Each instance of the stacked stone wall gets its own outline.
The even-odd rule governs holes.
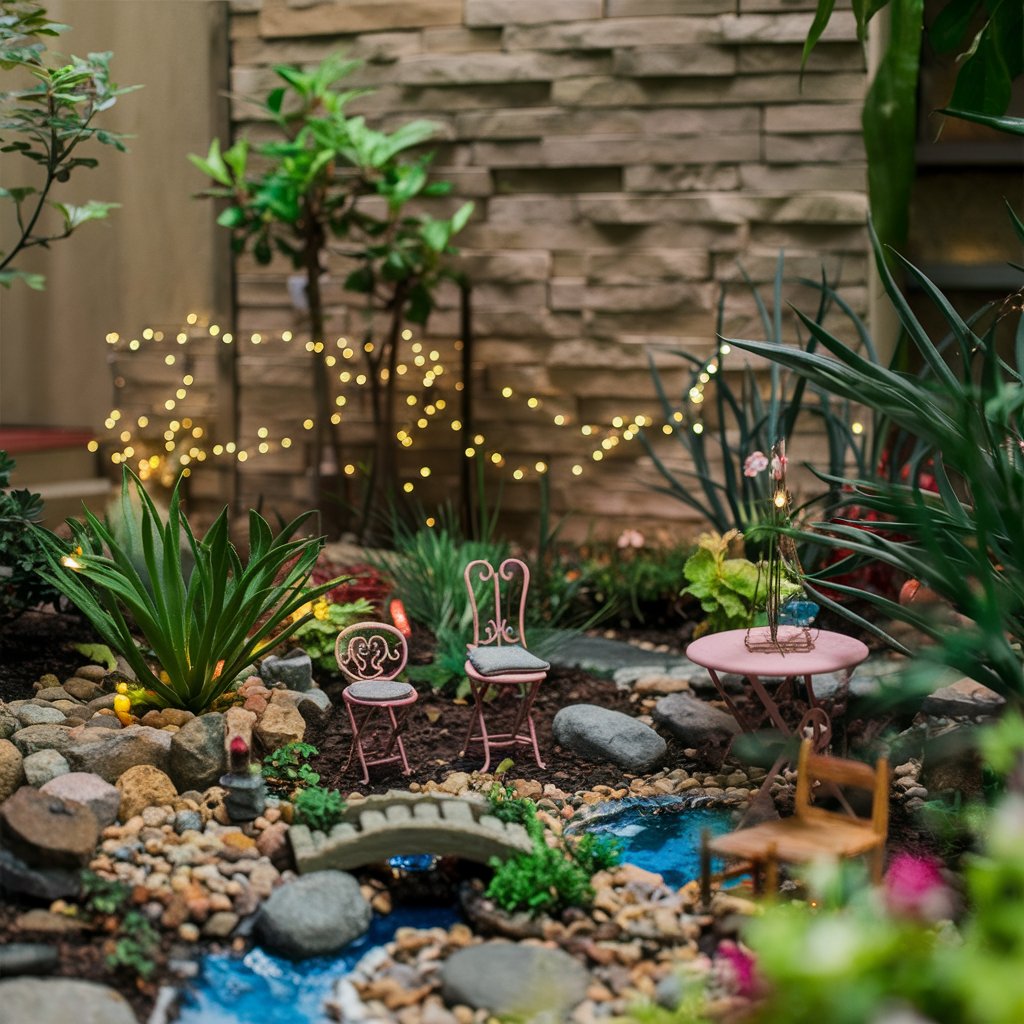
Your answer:
[[[234,131],[260,140],[269,134],[241,97],[266,95],[278,62],[309,64],[339,50],[365,62],[351,83],[376,89],[350,107],[385,128],[422,116],[437,123],[435,172],[455,186],[441,210],[473,199],[476,213],[460,238],[460,263],[474,283],[473,426],[485,439],[481,452],[502,454],[503,503],[527,537],[538,504],[537,461],[547,465],[555,513],[574,511],[568,533],[614,535],[625,525],[679,539],[700,527],[687,506],[651,489],[658,476],[639,440],[622,440],[613,418],[651,417],[648,431],[668,465],[689,469],[681,447],[659,430],[665,421],[648,365],[653,352],[674,397],[684,392],[678,348],[705,359],[714,355],[718,293],[726,285],[725,332],[734,336],[764,336],[744,274],[770,291],[780,248],[792,276],[841,275],[843,297],[860,313],[866,307],[865,166],[858,121],[865,82],[864,59],[849,11],[837,13],[801,76],[800,55],[814,0],[515,0],[234,0],[231,21]],[[253,449],[261,425],[272,438],[291,432],[310,395],[301,342],[277,343],[283,330],[303,338],[301,320],[288,300],[285,263],[261,267],[243,257],[237,267],[242,442]],[[432,422],[403,456],[403,472],[424,502],[452,495],[458,478],[459,434]],[[245,499],[303,503],[305,482],[287,478],[302,461],[300,443],[241,467]],[[421,343],[449,360],[447,381],[457,376],[458,294],[445,290]],[[331,311],[331,339],[362,337],[362,317],[340,288],[345,266],[338,260],[326,289]],[[355,393],[346,406],[343,425],[356,462],[369,432],[365,397]],[[793,285],[785,295],[812,313],[818,301],[812,288]],[[810,423],[796,460],[819,451],[822,442]],[[737,381],[743,360],[732,353],[721,367]],[[621,439],[596,462],[592,452],[610,435]],[[276,345],[252,346],[253,331]]]

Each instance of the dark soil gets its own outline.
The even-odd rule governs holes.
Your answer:
[[[360,765],[354,759],[348,764],[351,745],[351,729],[337,683],[326,687],[335,702],[327,716],[308,731],[306,739],[321,751],[310,763],[322,776],[320,784],[348,791],[375,792],[407,787],[410,782],[439,781],[451,771],[473,772],[483,766],[482,746],[472,745],[465,756],[459,757],[470,721],[471,704],[431,693],[421,695],[413,709],[403,738],[412,773],[407,778],[397,764],[371,768],[369,786],[363,785]],[[629,693],[617,690],[613,683],[574,669],[554,668],[539,691],[533,712],[544,768],[538,766],[529,747],[492,751],[491,772],[509,755],[515,761],[508,777],[538,780],[568,792],[605,785],[615,788],[627,786],[632,776],[612,764],[591,762],[555,745],[551,726],[557,710],[570,704],[589,703],[635,715],[641,712]],[[484,714],[490,731],[501,732],[501,723],[510,721],[513,699],[493,701]],[[668,765],[686,766],[679,743],[667,737],[669,744]]]
[[[321,775],[321,784],[343,791],[378,792],[442,778],[451,771],[474,771],[483,765],[479,744],[460,758],[471,709],[469,703],[429,692],[420,695],[404,738],[412,772],[407,778],[395,764],[371,769],[370,786],[363,786],[358,764],[348,762],[351,745],[351,731],[341,698],[341,681],[323,684],[334,703],[327,715],[309,727],[306,739],[321,751],[310,763]],[[590,762],[556,746],[550,729],[556,711],[571,703],[591,703],[636,715],[644,711],[628,691],[618,691],[613,682],[573,669],[554,669],[540,691],[533,711],[545,769],[536,765],[530,750],[496,751],[492,758],[492,772],[507,754],[515,755],[509,777],[531,779],[571,792],[603,785],[615,788],[627,787],[632,776],[611,765]],[[87,621],[67,612],[29,612],[0,629],[0,700],[28,699],[34,695],[34,683],[49,672],[62,681],[88,660],[71,645],[97,641]],[[15,930],[15,919],[34,903],[28,899],[0,899],[0,944],[16,941],[44,941],[57,945],[60,953],[59,976],[85,978],[114,986],[130,1001],[140,1022],[147,1019],[159,984],[177,982],[168,972],[166,961],[174,936],[163,935],[154,973],[148,982],[136,982],[128,969],[110,969],[105,962],[110,949],[111,936],[99,929],[57,936]],[[888,849],[937,854],[936,839],[894,804]],[[685,645],[685,629],[617,632],[617,639],[641,640],[680,652]],[[696,765],[684,756],[680,744],[668,737],[667,767],[717,771],[718,757],[709,751],[707,759]],[[412,646],[412,661],[429,661],[431,638],[420,636]],[[510,710],[498,702],[487,708],[487,720],[492,729]],[[205,948],[197,945],[189,952],[198,956]]]
[[[27,611],[15,620],[0,624],[0,700],[28,699],[36,695],[33,686],[44,674],[53,673],[62,682],[80,666],[89,660],[73,648],[74,643],[94,643],[98,641],[88,621],[78,615],[52,611]]]

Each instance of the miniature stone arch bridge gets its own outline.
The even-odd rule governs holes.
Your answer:
[[[347,806],[340,822],[326,834],[301,825],[293,825],[288,832],[298,872],[305,873],[328,869],[348,870],[401,855],[424,854],[458,857],[486,864],[492,856],[502,859],[533,850],[532,843],[525,829],[520,824],[503,822],[490,813],[490,806],[485,800],[434,794],[416,794],[400,791],[390,791]]]

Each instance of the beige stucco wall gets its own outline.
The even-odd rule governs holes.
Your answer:
[[[50,16],[73,27],[53,45],[63,53],[113,50],[112,73],[116,82],[143,84],[144,88],[122,98],[102,123],[133,135],[127,155],[96,145],[99,168],[79,171],[53,198],[77,201],[92,198],[121,203],[108,221],[86,225],[70,239],[19,261],[19,267],[45,272],[49,283],[45,292],[0,289],[0,424],[64,425],[99,429],[111,405],[112,386],[104,335],[111,331],[133,336],[149,324],[178,324],[189,310],[223,313],[230,309],[229,257],[211,205],[190,199],[202,182],[185,159],[188,152],[205,151],[209,138],[222,131],[226,113],[226,5],[218,0],[52,0],[47,6]],[[0,160],[0,180],[5,185],[24,183],[29,163],[8,156]]]

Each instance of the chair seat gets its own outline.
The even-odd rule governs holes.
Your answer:
[[[849,822],[838,820],[830,821],[825,828],[821,823],[795,818],[789,818],[782,821],[768,822],[711,839],[707,846],[713,853],[753,860],[765,859],[773,846],[777,860],[800,863],[808,862],[820,857],[856,856],[880,846],[884,839],[870,828],[851,819]]]
[[[500,645],[471,647],[468,653],[468,660],[477,675],[487,677],[514,674],[532,674],[549,671],[550,664],[536,656],[519,644],[504,644]]]
[[[483,675],[476,671],[471,662],[467,660],[464,665],[464,671],[469,680],[474,683],[496,686],[529,684],[544,680],[547,674],[546,670],[535,672],[510,672],[499,675]]]
[[[366,681],[354,683],[345,688],[344,694],[361,701],[379,702],[383,703],[403,700],[409,697],[415,692],[415,688],[409,683],[387,680],[379,681]]]

